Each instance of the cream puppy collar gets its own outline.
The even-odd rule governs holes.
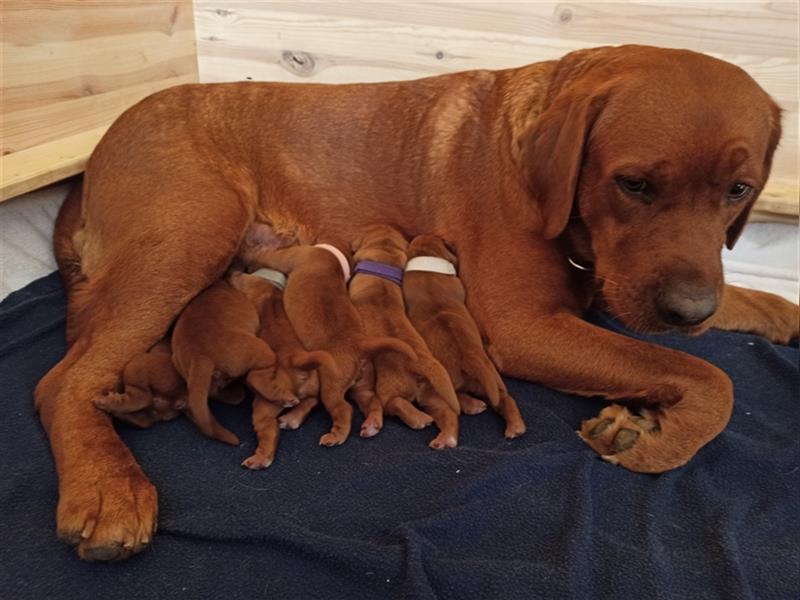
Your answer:
[[[351,271],[349,262],[343,253],[335,246],[329,244],[321,243],[314,246],[326,250],[334,255],[339,262],[343,273],[345,282],[349,281],[351,275]]]
[[[405,272],[416,271],[420,271],[437,273],[454,276],[457,274],[455,266],[450,262],[443,258],[431,256],[419,256],[409,260],[406,265]]]
[[[287,282],[287,276],[283,273],[274,269],[264,268],[260,268],[250,274],[268,281],[281,290],[284,290]]]

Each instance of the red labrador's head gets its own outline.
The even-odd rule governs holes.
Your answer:
[[[628,325],[641,330],[657,331],[675,327],[697,331],[716,310],[724,283],[720,255],[723,244],[732,247],[745,224],[749,211],[766,182],[780,134],[780,112],[776,104],[744,71],[733,65],[695,52],[638,46],[627,46],[575,52],[565,57],[556,68],[544,111],[520,140],[520,154],[529,189],[541,208],[544,236],[553,239],[567,230],[569,240],[582,242],[584,255],[577,258],[594,262],[595,272],[610,310]]]

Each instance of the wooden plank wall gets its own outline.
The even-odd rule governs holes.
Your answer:
[[[92,149],[112,121],[127,108],[152,92],[174,85],[197,80],[197,69],[192,0],[2,0],[2,101],[0,111],[2,134],[2,200],[81,171]]]
[[[775,159],[773,176],[759,203],[760,209],[798,214],[798,5],[796,1],[758,2],[602,2],[331,2],[195,0],[195,23],[201,82],[246,80],[311,81],[328,83],[408,79],[453,71],[480,68],[503,68],[559,57],[573,49],[609,44],[634,43],[690,48],[736,63],[749,72],[784,107],[784,139]]]

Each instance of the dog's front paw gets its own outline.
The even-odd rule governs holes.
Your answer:
[[[578,434],[585,442],[607,462],[641,473],[660,473],[683,466],[693,456],[695,451],[685,439],[667,439],[662,433],[659,421],[659,415],[656,411],[644,410],[641,415],[634,414],[623,406],[613,404],[603,409],[597,417],[584,421]]]
[[[131,459],[129,464],[117,465],[113,472],[102,474],[92,473],[85,476],[68,476],[60,483],[60,495],[57,513],[57,530],[59,538],[76,547],[81,558],[92,561],[107,561],[123,559],[144,549],[149,543],[156,529],[157,509],[157,494],[155,489],[136,463]]]
[[[763,331],[757,332],[773,342],[780,344],[787,344],[793,339],[800,337],[800,307],[780,297],[775,296],[771,303],[769,314],[769,319],[765,321]]]

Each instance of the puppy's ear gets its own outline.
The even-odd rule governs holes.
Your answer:
[[[781,110],[775,102],[771,101],[771,127],[766,154],[765,153],[763,172],[763,181],[767,181],[771,169],[773,156],[781,137],[782,132],[781,121]],[[757,198],[757,196],[750,200],[748,205],[744,209],[729,226],[726,232],[726,247],[731,250],[740,236],[749,216],[751,210]]]
[[[519,161],[532,197],[538,202],[543,225],[542,233],[546,239],[556,238],[566,227],[574,202],[583,159],[584,148],[594,122],[605,104],[608,92],[602,91],[595,93],[578,91],[568,88],[557,95],[552,103],[519,139]]]
[[[456,250],[454,244],[442,238],[442,243],[445,255],[442,257],[451,262],[454,266],[458,267],[458,258]]]

